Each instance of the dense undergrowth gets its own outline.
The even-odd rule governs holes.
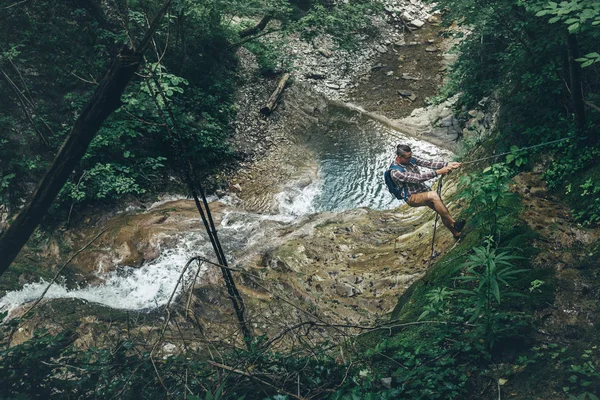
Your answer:
[[[167,169],[168,159],[174,167],[173,148],[184,148],[199,170],[207,174],[224,162],[231,159],[232,153],[227,141],[229,122],[234,114],[233,97],[236,84],[234,52],[227,48],[235,31],[226,28],[220,15],[209,7],[202,12],[193,12],[188,8],[181,8],[164,23],[156,36],[155,49],[122,98],[123,105],[100,129],[79,166],[61,192],[57,204],[61,206],[119,199],[127,195],[140,195],[162,189],[171,182],[172,169]],[[29,195],[34,184],[43,174],[83,107],[91,96],[117,49],[125,44],[137,41],[147,25],[145,12],[153,13],[154,4],[132,4],[131,9],[124,5],[104,8],[97,3],[51,2],[28,3],[10,8],[3,17],[0,62],[5,78],[2,87],[2,103],[0,116],[7,133],[0,143],[0,152],[3,162],[0,172],[0,201],[11,210],[21,205],[21,199]],[[176,119],[184,144],[177,147],[169,138],[173,123],[171,117]]]

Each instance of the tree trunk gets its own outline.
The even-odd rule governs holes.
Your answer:
[[[569,34],[567,39],[568,57],[569,72],[571,91],[571,96],[572,104],[575,116],[575,123],[577,131],[580,133],[585,129],[585,112],[583,95],[582,91],[581,76],[579,63],[575,61],[579,56],[577,38],[575,34]]]
[[[88,102],[77,119],[71,131],[65,140],[48,171],[40,182],[31,199],[7,230],[0,237],[0,276],[4,273],[16,257],[44,216],[71,173],[84,155],[90,143],[106,118],[121,105],[120,97],[142,61],[142,57],[167,10],[173,0],[164,0],[163,5],[153,20],[148,30],[135,51],[124,46],[116,56],[92,97]]]
[[[93,96],[83,110],[47,172],[34,193],[30,201],[0,238],[0,276],[6,271],[48,210],[53,201],[76,166],[84,155],[91,141],[105,119],[121,105],[120,98],[127,85],[138,68],[141,61],[141,55],[130,49],[124,47],[118,54]]]
[[[268,115],[273,112],[277,105],[279,99],[285,87],[286,83],[290,76],[290,73],[285,73],[280,80],[276,89],[271,95],[268,100],[266,105],[260,110],[264,115]]]

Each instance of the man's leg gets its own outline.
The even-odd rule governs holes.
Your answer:
[[[410,196],[407,203],[410,207],[428,206],[439,214],[442,219],[443,224],[450,230],[454,237],[459,237],[460,233],[454,227],[455,221],[450,214],[447,208],[439,196],[435,191],[429,191],[427,192],[417,193]]]

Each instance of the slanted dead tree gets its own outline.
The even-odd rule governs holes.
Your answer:
[[[38,185],[32,197],[16,218],[0,238],[0,276],[7,270],[42,219],[72,172],[86,152],[90,143],[95,136],[103,122],[117,109],[121,106],[121,96],[130,81],[141,64],[143,55],[151,43],[151,39],[173,0],[165,0],[162,7],[156,16],[142,40],[136,48],[123,47],[112,62],[107,72],[100,82],[95,92],[82,111],[53,161],[50,167]]]
[[[253,35],[263,31],[266,27],[269,22],[274,18],[271,14],[266,14],[256,25],[245,29],[239,32],[239,37],[241,38],[245,38]]]

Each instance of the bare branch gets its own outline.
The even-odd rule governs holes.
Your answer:
[[[295,399],[301,400],[305,400],[305,398],[300,396],[294,395],[294,394],[277,387],[276,386],[257,377],[249,373],[230,367],[229,366],[212,361],[208,361],[209,364],[221,369],[232,372],[236,374],[244,376],[257,381],[276,390],[278,393],[282,393],[287,395]]]
[[[14,3],[12,5],[2,8],[6,10],[19,5],[25,3],[30,0],[24,0]]]
[[[89,242],[84,246],[74,253],[62,266],[57,272],[44,291],[40,296],[28,310],[23,314],[22,319],[30,313],[38,304],[44,297],[50,288],[55,282],[67,265],[78,255],[86,249],[93,243],[109,229],[107,228],[102,231],[98,234]]]
[[[239,34],[240,38],[244,38],[255,34],[259,32],[262,32],[270,21],[271,21],[273,17],[269,14],[266,14],[259,22],[259,23],[252,27],[247,28],[239,32]]]
[[[585,100],[584,103],[589,107],[599,112],[600,112],[600,107],[594,104],[587,100]]]
[[[24,100],[28,100],[12,80],[1,67],[0,71],[5,79],[13,90],[18,100],[22,107],[23,112],[29,121],[32,127],[40,137],[40,138],[47,147],[50,148],[50,144],[42,133],[42,132],[38,130],[32,117],[28,111]]]

